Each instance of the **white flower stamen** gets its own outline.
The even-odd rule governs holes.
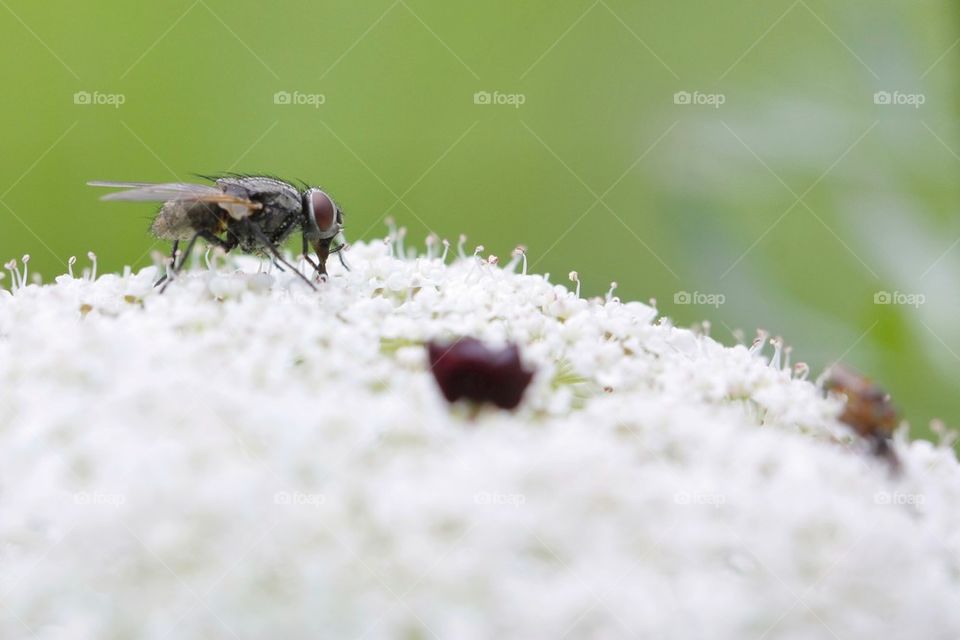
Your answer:
[[[960,436],[956,429],[948,429],[943,421],[939,419],[935,419],[930,422],[930,428],[933,433],[938,436],[938,446],[944,449],[952,449]]]
[[[571,271],[568,275],[569,281],[576,283],[575,296],[576,298],[580,298],[581,290],[581,285],[578,273],[577,271]]]
[[[614,297],[614,292],[618,287],[618,283],[614,280],[610,285],[610,286],[605,296],[605,302],[610,303],[615,301],[619,301],[619,299]]]
[[[526,247],[523,245],[519,245],[511,252],[511,259],[504,268],[511,273],[515,272],[517,265],[522,263],[521,272],[522,276],[527,274],[527,264]]]
[[[774,352],[770,360],[769,366],[776,370],[781,370],[781,358],[783,347],[783,339],[780,337],[775,337],[768,342],[774,347]]]
[[[92,281],[96,281],[97,277],[97,256],[93,251],[89,251],[87,254],[88,259],[91,261],[91,265],[89,273],[90,277],[88,278]]]
[[[749,350],[751,355],[757,355],[762,354],[764,347],[769,336],[768,332],[762,329],[758,329],[757,334]]]
[[[405,247],[405,239],[407,232],[406,227],[400,227],[397,231],[395,236],[396,240],[396,256],[401,259],[407,259],[408,257]]]
[[[16,291],[21,288],[22,285],[18,268],[17,260],[13,259],[4,264],[4,268],[10,272],[11,276],[11,291]]]

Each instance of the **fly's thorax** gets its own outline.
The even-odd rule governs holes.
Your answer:
[[[250,221],[258,226],[265,236],[271,240],[275,245],[281,243],[289,237],[291,233],[302,226],[302,212],[299,207],[294,210],[274,205],[265,204],[264,208],[250,216]]]
[[[281,244],[294,230],[302,225],[302,205],[299,192],[293,185],[279,179],[263,176],[229,176],[217,179],[217,184],[225,193],[258,203],[261,207],[236,223],[231,223],[231,232],[238,238],[241,248],[246,251],[255,251],[263,244],[246,224],[246,220],[256,225],[266,238],[276,245]]]
[[[299,191],[292,185],[284,181],[273,178],[260,176],[232,176],[218,179],[217,184],[227,194],[246,199],[262,204],[264,209],[275,209],[274,213],[283,212],[300,211],[302,207]]]

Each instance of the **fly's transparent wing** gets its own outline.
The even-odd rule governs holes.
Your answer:
[[[105,200],[142,201],[191,200],[205,200],[226,195],[221,189],[208,185],[184,183],[158,183],[93,181],[88,183],[89,186],[112,188],[123,190],[105,195],[100,199]]]
[[[234,218],[241,219],[262,208],[262,204],[245,198],[224,193],[223,189],[213,186],[188,183],[157,183],[93,181],[88,183],[89,186],[113,188],[122,190],[102,196],[101,200],[166,202],[170,201],[205,202],[216,203],[228,212]]]

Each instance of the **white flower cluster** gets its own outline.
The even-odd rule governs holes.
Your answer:
[[[331,279],[312,292],[288,272],[259,273],[249,257],[183,274],[160,296],[152,286],[157,270],[87,277],[60,276],[55,284],[0,291],[0,638],[68,639],[333,638],[396,639],[725,638],[957,638],[960,630],[960,468],[951,449],[922,441],[896,443],[903,467],[899,476],[860,449],[836,420],[840,405],[757,348],[723,346],[707,336],[672,327],[644,303],[584,299],[543,279],[471,257],[446,265],[438,258],[396,259],[387,245],[355,245],[349,273],[333,263]],[[497,344],[514,340],[536,374],[518,411],[472,411],[445,403],[427,367],[423,341],[466,335]]]

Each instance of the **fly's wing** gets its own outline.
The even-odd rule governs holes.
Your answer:
[[[216,203],[234,218],[239,220],[250,216],[253,212],[262,208],[262,204],[241,196],[228,194],[218,187],[187,183],[158,183],[93,181],[88,183],[89,186],[123,189],[103,196],[102,200],[167,202],[171,201],[188,202],[205,202]]]

